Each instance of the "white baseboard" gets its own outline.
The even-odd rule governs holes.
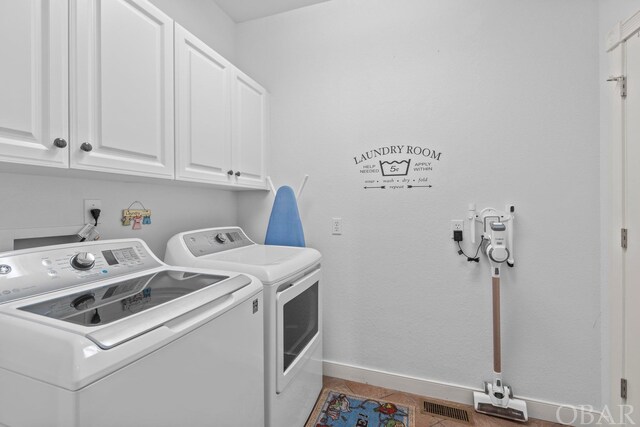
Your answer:
[[[381,371],[344,364],[325,360],[323,364],[324,375],[373,385],[428,397],[460,403],[473,406],[473,392],[482,390],[459,385],[446,383],[418,378]],[[554,422],[563,421],[572,425],[605,425],[596,423],[601,417],[601,412],[576,408],[572,406],[519,397],[527,403],[528,417]],[[559,410],[560,420],[556,419]]]

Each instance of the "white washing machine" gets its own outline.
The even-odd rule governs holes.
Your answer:
[[[253,275],[264,283],[265,348],[265,421],[267,427],[303,427],[313,408],[322,387],[322,320],[321,253],[310,248],[259,245],[250,240],[239,226],[198,230],[177,234],[170,239],[167,245],[165,260],[168,264],[184,266],[233,270]]]
[[[189,268],[169,267],[157,259],[142,240],[132,239],[80,243],[30,249],[0,254],[0,424],[13,427],[32,426],[92,427],[135,426],[263,426],[264,382],[262,288],[260,280],[244,274]]]

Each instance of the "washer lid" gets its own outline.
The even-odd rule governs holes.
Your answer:
[[[0,367],[16,373],[72,391],[78,390],[148,355],[233,309],[257,293],[262,292],[262,283],[248,276],[224,272],[229,278],[179,297],[104,325],[90,326],[63,320],[36,313],[36,306],[46,301],[52,301],[70,292],[66,290],[0,305],[0,340],[2,347],[0,354]],[[110,286],[128,281],[109,279],[97,284],[82,286],[82,290],[91,291],[105,285]],[[194,273],[205,276],[212,272],[192,268],[188,270],[174,269],[179,273],[185,273],[185,280]],[[124,293],[113,297],[121,301],[133,296]],[[91,318],[93,309],[88,309],[85,315]],[[22,309],[31,308],[31,312]]]
[[[167,323],[172,320],[184,314],[195,310],[207,303],[214,303],[221,305],[233,302],[233,293],[251,284],[252,280],[248,276],[240,275],[221,281],[218,285],[211,281],[220,276],[196,275],[189,279],[193,284],[178,291],[170,286],[159,291],[160,296],[155,303],[150,302],[151,308],[146,315],[141,315],[137,318],[130,318],[130,321],[124,320],[89,333],[85,336],[103,349],[109,349]],[[137,298],[137,295],[121,301],[123,305],[122,310],[125,310],[125,301]],[[193,291],[203,289],[202,295],[192,295]],[[177,298],[185,295],[185,298]],[[147,310],[143,306],[142,310]]]
[[[320,262],[321,254],[316,249],[294,247],[253,244],[249,246],[198,257],[195,265],[199,267],[235,271],[250,274],[256,276],[265,284],[271,284],[281,281],[302,271]]]
[[[219,282],[229,277],[227,276],[208,274],[193,274],[180,271],[166,270],[155,273],[144,275],[86,290],[75,292],[18,308],[24,311],[88,327],[102,326],[144,311]]]
[[[231,277],[211,274],[196,274],[179,270],[164,270],[158,272],[55,297],[43,298],[33,304],[16,306],[12,314],[17,315],[21,312],[25,313],[22,317],[83,335],[103,349],[109,349],[147,332],[183,314],[196,309],[209,302],[222,299],[253,282],[248,276],[240,275]]]

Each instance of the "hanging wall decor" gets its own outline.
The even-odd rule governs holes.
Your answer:
[[[122,225],[124,226],[128,226],[132,225],[132,230],[137,230],[141,229],[143,224],[147,225],[151,224],[151,210],[145,208],[143,204],[139,201],[135,201],[130,204],[128,208],[123,210]],[[136,204],[140,205],[141,209],[130,209]]]

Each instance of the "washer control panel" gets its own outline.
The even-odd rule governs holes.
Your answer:
[[[84,284],[95,281],[155,268],[162,265],[142,242],[138,240],[129,241],[96,242],[46,247],[12,253],[0,254],[0,266],[5,266],[6,273],[0,275],[0,303]]]
[[[244,233],[239,227],[231,227],[229,228],[218,228],[200,231],[192,233],[186,234],[183,237],[186,246],[191,253],[197,257],[211,254],[254,244]]]

